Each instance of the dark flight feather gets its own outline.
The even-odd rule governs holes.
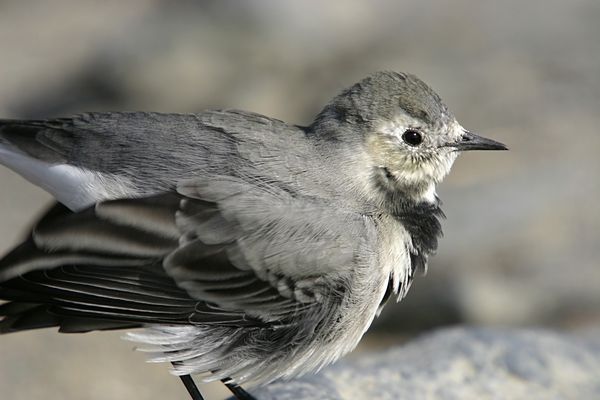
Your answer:
[[[198,200],[173,193],[141,199],[105,201],[80,212],[73,212],[60,205],[53,207],[33,229],[29,238],[0,261],[0,298],[10,301],[0,308],[0,332],[8,332],[59,325],[61,331],[77,332],[98,329],[113,329],[151,324],[201,324],[227,326],[266,326],[275,319],[281,324],[290,324],[286,317],[307,309],[317,302],[317,292],[325,290],[317,280],[310,288],[295,287],[293,281],[268,270],[258,273],[239,247],[244,235],[253,235],[255,231],[246,231],[252,224],[248,217],[233,221],[231,211],[225,218],[217,203],[201,198],[201,188],[195,188]],[[265,228],[255,227],[260,237],[252,238],[256,246],[263,246],[266,252],[271,238]],[[237,190],[221,198],[231,202],[232,195],[248,195],[248,190]],[[273,220],[266,228],[277,229],[277,223]],[[217,218],[219,223],[206,222]],[[228,183],[229,188],[237,187]]]

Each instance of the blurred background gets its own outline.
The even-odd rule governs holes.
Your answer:
[[[374,71],[385,69],[416,73],[439,93],[466,128],[508,144],[510,152],[465,154],[438,190],[447,218],[438,255],[431,260],[427,277],[417,279],[404,302],[388,306],[361,344],[361,350],[386,347],[440,326],[460,324],[504,327],[539,326],[572,331],[600,331],[600,175],[600,3],[594,0],[494,1],[281,1],[275,0],[229,1],[0,1],[0,117],[44,118],[94,110],[139,110],[192,113],[208,108],[239,108],[258,112],[296,124],[308,124],[324,104],[340,90]],[[5,399],[130,399],[187,398],[182,384],[167,373],[166,365],[145,364],[143,355],[132,351],[133,344],[119,340],[119,332],[63,336],[47,330],[0,337],[0,392]],[[16,243],[51,200],[48,195],[8,170],[0,167],[0,249],[4,252]]]

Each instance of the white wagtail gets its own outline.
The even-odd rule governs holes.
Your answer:
[[[170,362],[194,398],[201,398],[189,374],[202,374],[203,381],[223,380],[239,399],[252,398],[239,384],[262,384],[320,369],[353,349],[390,296],[400,299],[405,295],[417,270],[424,271],[441,233],[439,218],[443,217],[435,189],[462,150],[505,150],[505,145],[464,130],[434,91],[414,75],[381,71],[362,80],[332,99],[309,126],[296,126],[253,113],[234,110],[206,111],[198,114],[120,113],[89,113],[70,118],[46,120],[0,120],[0,162],[51,193],[59,201],[33,228],[28,238],[0,261],[0,298],[8,301],[0,306],[1,333],[57,326],[61,332],[143,328],[127,334],[157,361]]]

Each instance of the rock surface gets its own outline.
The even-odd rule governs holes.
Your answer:
[[[253,392],[261,400],[323,399],[332,400],[376,399],[380,400],[425,399],[445,400],[516,399],[544,400],[553,399],[600,399],[600,340],[597,335],[593,339],[567,334],[561,334],[544,330],[500,330],[455,328],[442,330],[426,335],[407,344],[382,353],[364,354],[353,360],[342,361],[316,375],[311,375],[289,382],[279,382]]]

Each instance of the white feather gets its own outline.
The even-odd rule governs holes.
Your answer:
[[[127,179],[116,176],[112,176],[66,164],[53,164],[30,157],[5,144],[0,144],[0,163],[10,168],[34,184],[49,192],[60,202],[73,210],[80,210],[93,204],[97,201],[131,196],[135,191],[134,185]]]

